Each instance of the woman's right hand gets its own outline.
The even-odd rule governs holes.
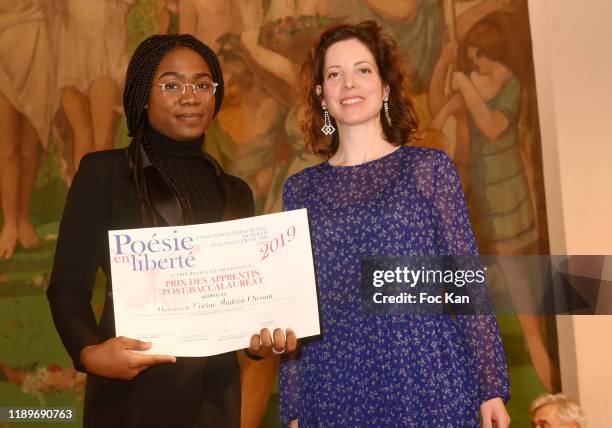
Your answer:
[[[100,344],[87,346],[81,350],[80,359],[87,372],[109,378],[116,379],[131,380],[143,371],[150,367],[158,364],[175,363],[177,357],[166,355],[146,355],[137,353],[132,351],[143,351],[151,348],[151,343],[125,337],[122,336],[109,339]]]
[[[289,428],[298,428],[298,419],[294,419],[296,420],[292,420],[289,425]]]

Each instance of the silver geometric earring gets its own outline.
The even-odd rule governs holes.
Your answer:
[[[388,123],[391,127],[392,123],[389,113],[389,108],[388,101],[386,98],[383,103],[384,112]]]
[[[334,127],[331,123],[330,117],[328,111],[325,106],[324,108],[323,106],[324,114],[324,124],[321,130],[324,134],[328,136],[333,134],[335,132],[335,128]]]

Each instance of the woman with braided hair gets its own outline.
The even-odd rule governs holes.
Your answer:
[[[249,187],[239,179],[224,173],[216,162],[201,150],[205,132],[221,106],[224,90],[224,81],[217,57],[209,47],[190,35],[156,35],[142,42],[136,50],[128,68],[124,96],[124,105],[131,142],[128,148],[90,153],[83,158],[70,190],[62,220],[48,294],[54,321],[61,338],[77,369],[88,372],[84,417],[84,426],[154,427],[159,426],[238,427],[240,423],[240,378],[237,358],[234,352],[206,358],[177,358],[170,356],[137,354],[131,350],[148,350],[152,344],[115,335],[112,286],[109,275],[108,230],[213,222],[253,215],[253,199]],[[274,331],[274,340],[267,329],[253,336],[248,354],[256,358],[268,356],[273,348],[295,350],[295,335],[287,330],[286,344],[281,330]],[[96,322],[90,303],[95,275],[99,266],[108,276],[105,305],[100,322]]]

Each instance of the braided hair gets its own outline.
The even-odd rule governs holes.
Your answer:
[[[218,83],[215,95],[215,107],[213,116],[217,114],[220,108],[224,92],[224,83],[221,68],[217,57],[213,50],[196,38],[187,34],[177,35],[155,35],[146,39],[138,46],[131,59],[127,70],[123,101],[129,135],[132,139],[128,148],[128,153],[132,166],[132,172],[138,195],[141,215],[144,226],[156,226],[157,222],[144,175],[140,150],[144,150],[154,167],[159,171],[162,177],[176,197],[180,205],[185,224],[191,224],[193,217],[190,201],[169,175],[166,169],[147,141],[147,135],[145,125],[147,121],[145,110],[155,74],[162,59],[171,50],[180,47],[188,48],[199,54],[207,63],[211,71],[214,81]]]

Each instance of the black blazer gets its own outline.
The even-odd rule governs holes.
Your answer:
[[[80,351],[86,346],[100,343],[115,336],[113,303],[107,230],[143,227],[139,209],[139,202],[125,150],[117,149],[88,154],[83,159],[69,191],[61,223],[50,284],[47,293],[54,322],[62,340],[77,369],[85,371],[79,359]],[[132,381],[115,380],[88,374],[85,400],[84,426],[167,427],[209,426],[214,427],[240,427],[240,394],[239,371],[236,354],[232,353],[206,358],[178,358],[176,364],[155,366],[144,371]],[[254,215],[253,197],[248,185],[238,178],[225,174],[214,160],[204,154],[204,161],[214,168],[218,181],[210,184],[222,187],[225,203],[223,219],[228,220]],[[102,269],[107,277],[104,309],[99,324],[95,320],[91,305],[92,290],[98,268]],[[159,213],[159,204],[154,200],[153,205]],[[163,215],[159,215],[160,225],[164,225]]]

